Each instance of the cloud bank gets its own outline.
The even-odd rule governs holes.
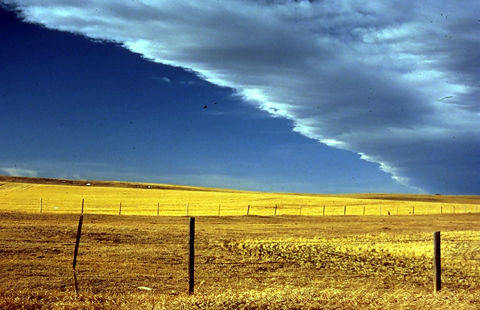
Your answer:
[[[456,2],[440,1],[318,1],[255,0],[121,1],[98,0],[92,1],[47,0],[13,1],[3,1],[14,7],[25,21],[43,25],[48,28],[80,34],[92,39],[112,41],[155,62],[186,68],[195,72],[205,80],[217,85],[231,87],[247,100],[273,116],[291,119],[294,131],[330,146],[358,153],[362,159],[376,163],[400,183],[428,192],[453,193],[480,193],[480,48],[480,7],[476,0]]]

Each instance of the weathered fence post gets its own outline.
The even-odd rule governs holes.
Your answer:
[[[119,208],[119,215],[121,215],[122,205],[122,204],[120,201]]]
[[[433,233],[434,241],[434,292],[440,291],[441,289],[441,263],[440,232],[438,231]]]
[[[302,207],[300,207],[299,210],[299,214],[301,217],[302,213]]]
[[[440,214],[443,214],[443,206],[440,206]]]
[[[415,206],[412,206],[412,215],[415,215]]]
[[[346,206],[344,206],[344,216],[346,216]]]
[[[81,233],[83,221],[83,214],[81,215],[80,216],[77,231],[75,247],[74,252],[73,265],[73,269],[74,287],[76,295],[78,295],[79,290],[78,289],[78,285],[76,273],[76,267],[78,251]]]
[[[246,214],[248,217],[250,209],[250,205],[248,205],[247,210],[247,214]]]
[[[275,205],[274,212],[274,216],[278,215],[277,214],[277,207],[279,206]]]
[[[43,200],[41,197],[40,202],[40,214],[42,214],[43,210]]]
[[[218,217],[220,217],[220,210],[221,206],[219,204],[218,209]]]
[[[325,216],[325,205],[323,205],[323,216]]]
[[[188,269],[189,273],[189,287],[188,291],[189,295],[193,294],[194,290],[194,257],[195,259],[194,250],[195,228],[195,219],[194,217],[190,217],[190,226],[189,247],[189,265]]]
[[[82,197],[82,202],[81,213],[83,216],[84,210],[84,200]]]

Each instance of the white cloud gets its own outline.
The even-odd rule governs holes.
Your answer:
[[[36,177],[38,174],[36,170],[19,168],[15,167],[0,167],[0,171],[2,171],[8,175],[11,176],[17,176],[32,177]]]
[[[478,31],[480,8],[475,0],[449,3],[433,1],[371,1],[367,3],[352,1],[248,1],[244,0],[206,1],[158,1],[120,2],[103,0],[87,1],[44,0],[24,1],[5,1],[17,5],[26,21],[41,24],[49,28],[82,34],[93,39],[113,41],[151,60],[192,70],[207,82],[236,89],[239,94],[273,116],[288,118],[293,121],[295,131],[333,147],[363,154],[362,158],[378,163],[381,169],[391,174],[395,180],[430,191],[457,193],[479,193],[480,185],[480,105],[478,99],[480,95],[480,37]],[[437,101],[449,95],[453,100]]]
[[[161,82],[166,83],[170,83],[171,81],[171,79],[169,78],[164,76],[162,77],[153,76],[152,78],[151,76],[151,79]]]

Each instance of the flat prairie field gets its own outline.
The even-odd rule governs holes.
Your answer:
[[[231,191],[183,190],[182,209],[176,216],[157,214],[158,203],[167,209],[166,196],[173,205],[174,194],[165,189],[141,188],[112,188],[96,186],[73,186],[49,184],[32,184],[4,182],[0,191],[0,309],[453,309],[478,309],[480,304],[480,215],[474,212],[479,197],[431,196],[411,196],[411,201],[399,199],[399,195],[382,195],[374,199],[359,195],[338,196],[272,194]],[[189,296],[189,218],[184,203],[188,204],[190,215],[195,217],[195,270],[194,293]],[[434,294],[433,234],[440,230],[441,252],[442,289]],[[78,294],[74,292],[73,259],[82,198],[85,203],[76,267]],[[355,200],[374,201],[370,217],[362,214],[352,215],[349,210]],[[94,209],[115,199],[115,191],[122,194],[122,208]],[[333,207],[334,198],[353,202],[335,205],[342,212],[323,215],[323,205]],[[396,215],[395,203],[415,204],[415,212]],[[149,213],[135,213],[134,206],[142,206],[145,201],[154,203],[154,211]],[[234,217],[223,210],[229,200],[232,207],[238,205],[243,212]],[[258,215],[254,210],[262,210],[260,197],[273,199],[263,205],[270,214]],[[22,197],[32,199],[36,207],[22,209]],[[442,214],[430,213],[423,203],[443,208]],[[302,214],[287,214],[285,206],[302,208]],[[309,205],[316,217],[308,214],[308,196],[316,202]],[[392,203],[388,210],[379,200]],[[201,205],[202,193],[209,204]],[[246,216],[248,204],[251,213]],[[221,193],[227,196],[214,196]],[[274,209],[277,203],[277,216]]]
[[[82,209],[87,214],[157,215],[166,216],[225,216],[258,215],[262,216],[279,215],[325,216],[334,215],[402,215],[480,213],[480,196],[411,195],[391,194],[359,194],[337,195],[297,194],[253,192],[222,189],[155,184],[110,182],[100,181],[91,182],[47,179],[51,183],[27,183],[18,181],[36,182],[36,179],[24,178],[0,177],[0,211],[28,212],[33,213],[80,213]],[[12,179],[17,182],[5,182],[5,179]]]

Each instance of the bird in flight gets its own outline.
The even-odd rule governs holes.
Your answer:
[[[442,98],[437,100],[437,101],[441,101],[452,98],[454,96],[446,96]]]

